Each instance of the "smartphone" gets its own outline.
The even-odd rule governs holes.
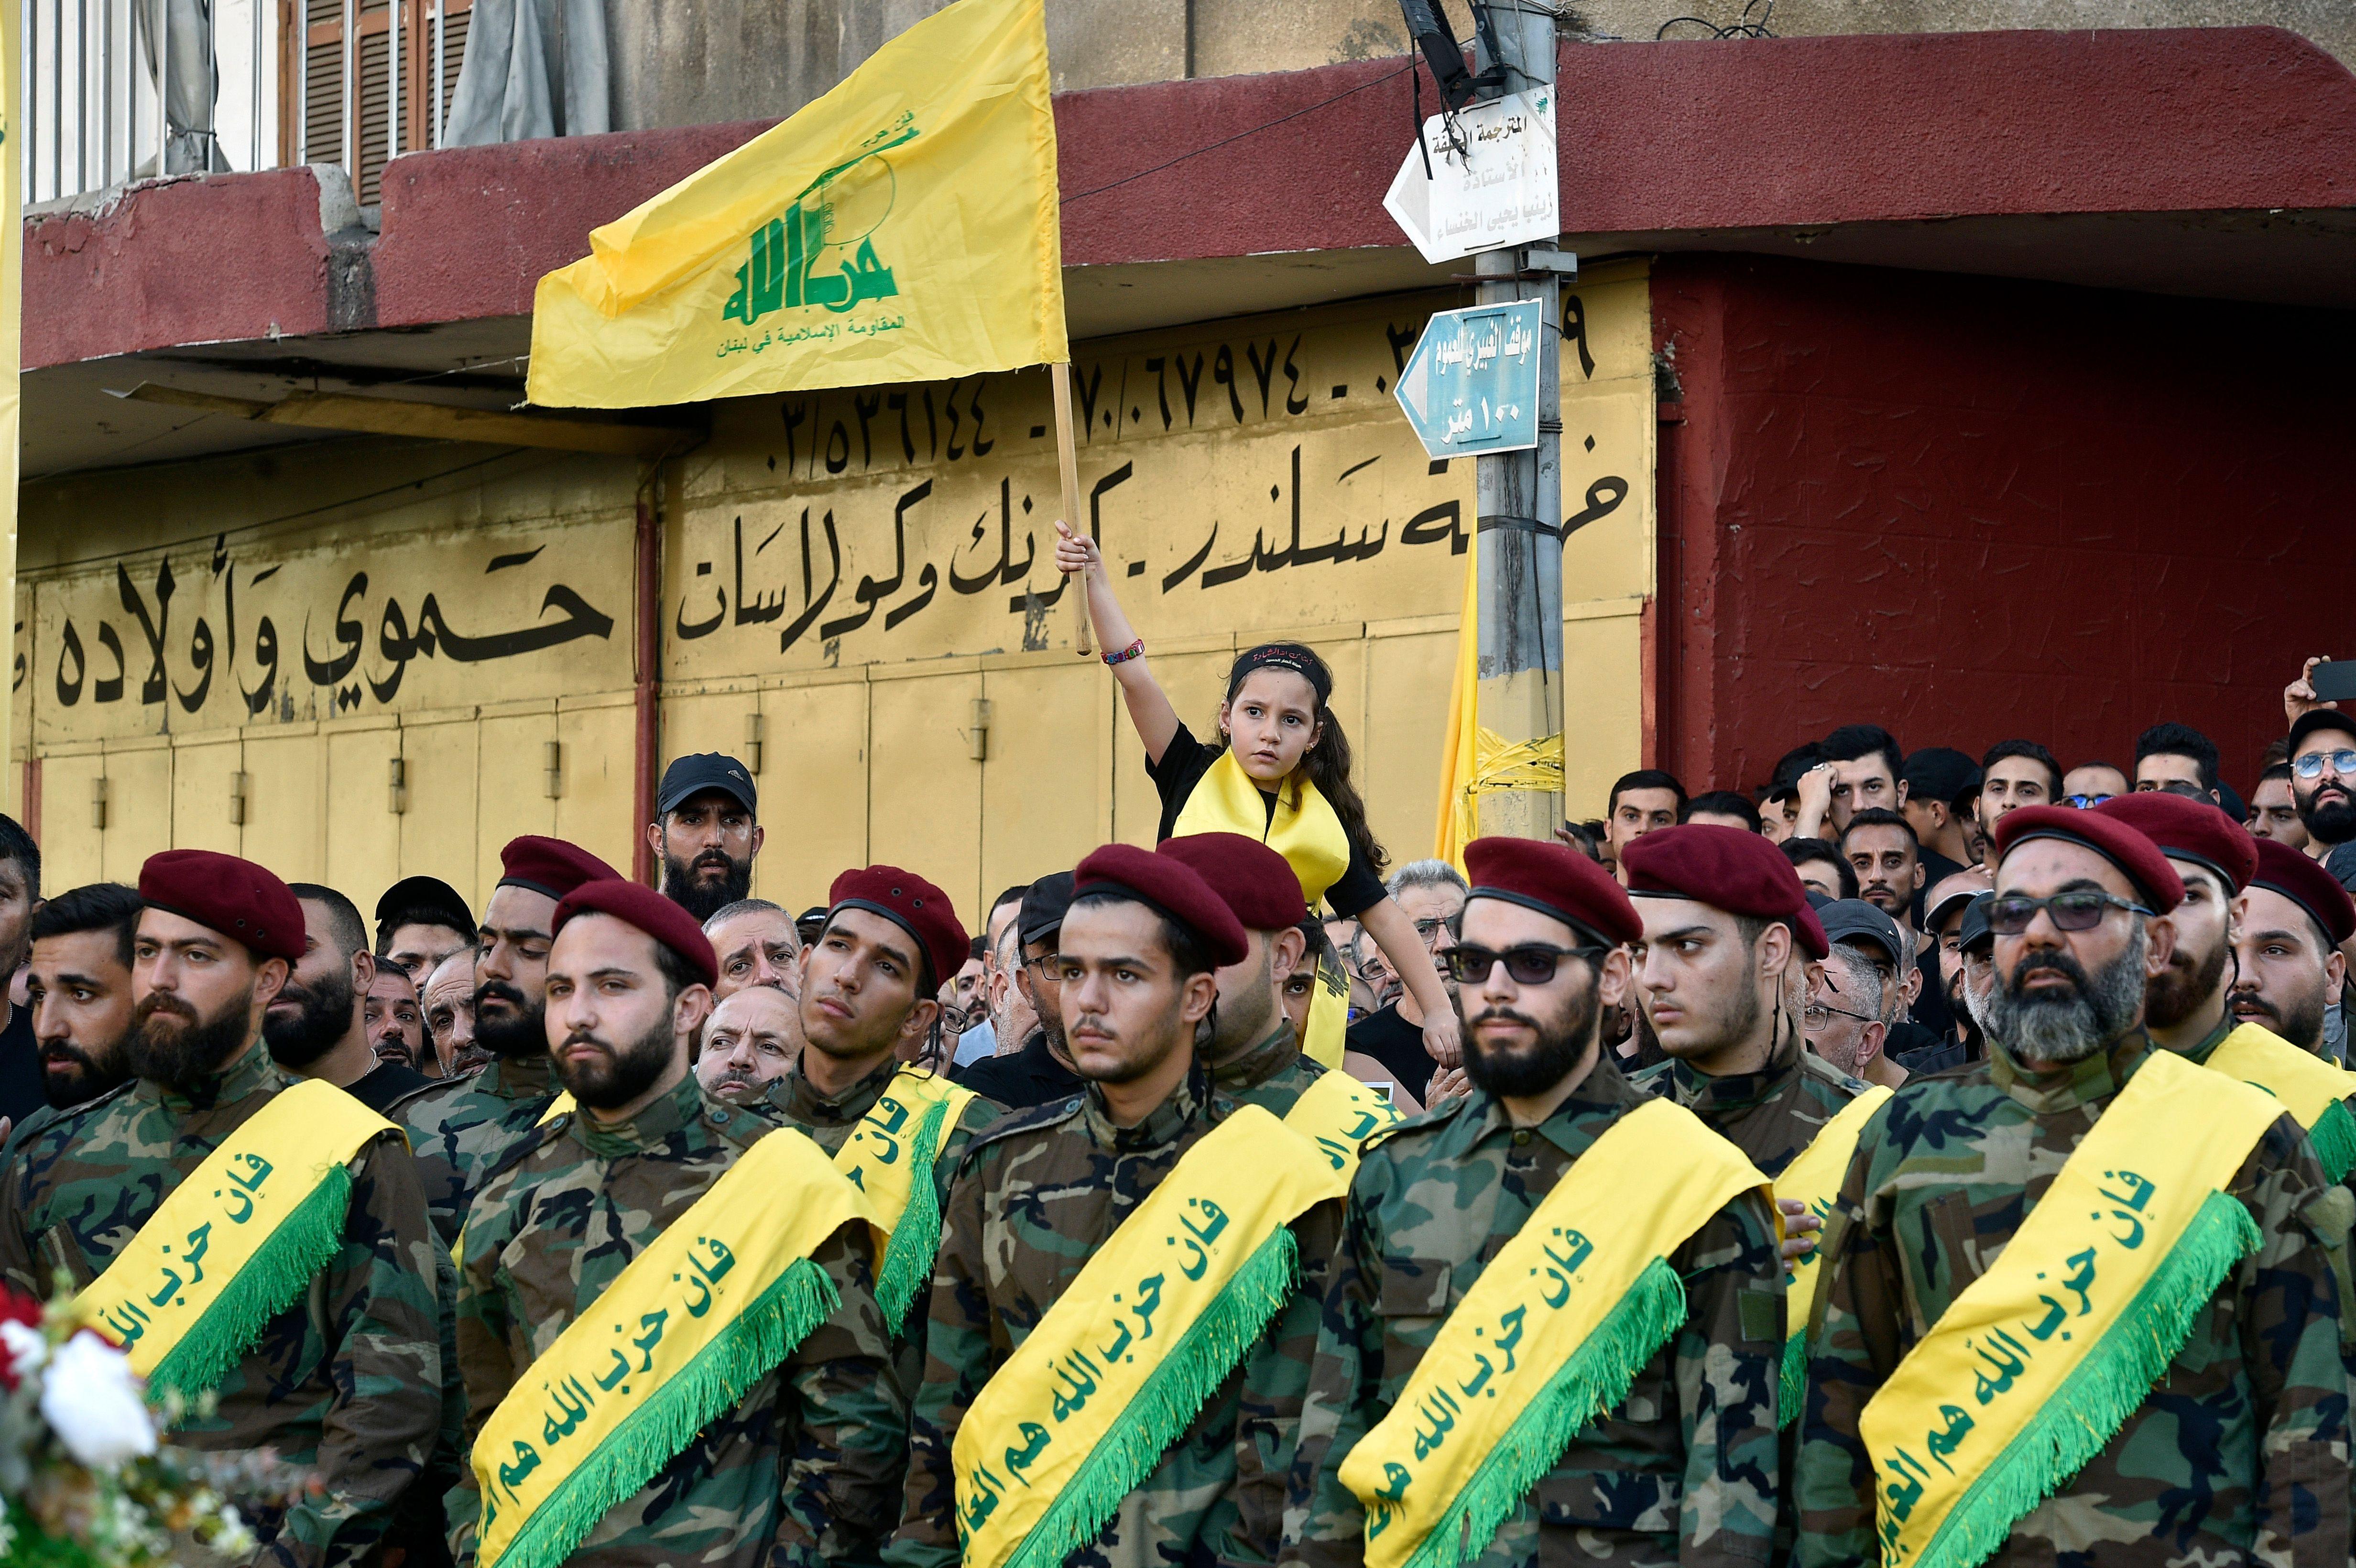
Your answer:
[[[2318,701],[2333,702],[2356,699],[2356,659],[2329,661],[2317,665],[2308,676]]]

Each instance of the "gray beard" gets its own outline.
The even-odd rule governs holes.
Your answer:
[[[2025,959],[2010,976],[1999,973],[1984,1006],[1983,1029],[2026,1061],[2061,1065],[2083,1060],[2109,1048],[2139,1021],[2146,986],[2144,968],[2148,937],[2139,923],[2126,951],[2097,975],[2089,977],[2064,950]],[[2062,997],[2021,995],[2023,969],[2056,969],[2076,982],[2074,993]]]

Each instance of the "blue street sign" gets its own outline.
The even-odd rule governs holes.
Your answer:
[[[1537,445],[1543,306],[1536,300],[1440,312],[1432,315],[1398,379],[1395,394],[1420,442],[1434,459],[1531,448]]]

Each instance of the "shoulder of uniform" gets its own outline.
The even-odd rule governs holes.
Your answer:
[[[976,1092],[962,1109],[957,1122],[957,1127],[971,1135],[978,1135],[1002,1123],[1014,1114],[1010,1107],[989,1096]]]
[[[83,1142],[84,1131],[120,1100],[134,1084],[128,1081],[80,1104],[52,1112],[36,1125],[28,1115],[27,1125],[7,1140],[5,1147],[12,1158],[25,1168],[48,1163],[36,1154],[37,1147],[64,1136],[66,1141],[55,1152],[67,1152]]]
[[[984,1148],[1035,1134],[1047,1133],[1079,1115],[1085,1095],[1076,1093],[1065,1099],[1012,1114],[976,1133],[965,1147],[958,1168],[959,1175],[971,1165]]]
[[[1812,1051],[1804,1049],[1799,1056],[1802,1079],[1812,1079],[1836,1092],[1844,1099],[1850,1099],[1865,1093],[1871,1087],[1869,1083],[1841,1070]]]
[[[1630,1084],[1648,1095],[1657,1095],[1667,1082],[1674,1064],[1671,1061],[1664,1061],[1622,1075]]]
[[[741,1149],[747,1147],[763,1136],[790,1125],[782,1117],[755,1105],[732,1104],[707,1094],[703,1096],[701,1114],[704,1124],[724,1141]]]
[[[517,1137],[517,1141],[489,1162],[484,1168],[477,1190],[487,1188],[491,1182],[519,1165],[562,1135],[570,1125],[576,1113],[567,1112],[537,1125]]]
[[[395,1098],[386,1108],[385,1114],[390,1120],[414,1123],[414,1118],[422,1115],[429,1115],[444,1106],[463,1090],[466,1080],[434,1080],[427,1083]]]
[[[1408,1119],[1376,1130],[1361,1144],[1361,1159],[1381,1147],[1399,1144],[1420,1136],[1436,1133],[1451,1125],[1471,1102],[1472,1095],[1456,1095]]]

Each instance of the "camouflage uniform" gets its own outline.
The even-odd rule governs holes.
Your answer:
[[[2338,1350],[2337,1292],[2322,1246],[2305,1216],[2325,1192],[2321,1171],[2297,1125],[2286,1115],[2265,1135],[2228,1187],[2259,1225],[2261,1250],[2236,1266],[2146,1403],[2060,1496],[2024,1517],[1991,1563],[2151,1565],[2240,1563],[2342,1564],[2350,1552],[2347,1384]],[[1869,1123],[1829,1221],[1796,1488],[1801,1565],[1877,1563],[1874,1475],[1858,1432],[1860,1411],[1903,1356],[2006,1245],[2110,1100],[2155,1048],[2139,1030],[2112,1051],[2049,1073],[2030,1075],[1992,1041],[1990,1058],[1965,1070],[1907,1083]]]
[[[1364,1509],[1337,1473],[1355,1442],[1388,1413],[1451,1308],[1594,1141],[1647,1099],[1606,1057],[1538,1128],[1514,1128],[1502,1104],[1483,1091],[1451,1101],[1371,1142],[1353,1186],[1294,1465],[1284,1552],[1286,1562],[1351,1565],[1364,1561]],[[1490,1568],[1574,1562],[1614,1568],[1657,1564],[1767,1563],[1779,1499],[1775,1392],[1784,1329],[1774,1223],[1763,1196],[1748,1192],[1729,1202],[1668,1258],[1686,1285],[1687,1321],[1638,1374],[1622,1405],[1580,1434],[1473,1563]],[[1640,1188],[1647,1173],[1629,1171],[1628,1184]]]
[[[837,1310],[737,1404],[716,1417],[635,1496],[612,1509],[568,1561],[605,1565],[696,1563],[704,1568],[859,1562],[891,1526],[905,1435],[905,1407],[886,1371],[888,1349],[873,1294],[871,1242],[862,1227],[845,1227],[812,1253],[841,1295]],[[471,1444],[509,1388],[664,1227],[687,1211],[760,1136],[791,1136],[766,1119],[702,1094],[693,1074],[621,1127],[596,1127],[576,1114],[556,1118],[479,1191],[466,1232],[457,1313],[457,1344],[467,1395],[467,1436]],[[449,1499],[455,1555],[462,1565],[473,1562],[480,1497],[470,1467]]]
[[[1281,1119],[1290,1113],[1301,1095],[1327,1070],[1301,1053],[1288,1019],[1280,1018],[1273,1032],[1233,1061],[1211,1069],[1215,1093],[1241,1104],[1258,1105]]]
[[[184,1420],[175,1441],[209,1452],[273,1446],[284,1460],[320,1471],[327,1492],[280,1510],[241,1508],[266,1543],[256,1562],[306,1567],[358,1562],[383,1535],[434,1447],[441,1413],[435,1246],[414,1162],[389,1134],[367,1146],[351,1162],[353,1182],[342,1250],[301,1300],[273,1318],[244,1359],[220,1381],[215,1414]],[[191,1098],[138,1081],[59,1117],[26,1146],[0,1185],[0,1275],[47,1297],[54,1270],[65,1268],[79,1289],[103,1271],[198,1163],[278,1093],[301,1081],[279,1069],[258,1040]]]
[[[819,1093],[801,1073],[798,1057],[791,1069],[768,1084],[766,1098],[750,1106],[773,1121],[802,1131],[831,1157],[838,1155],[858,1124],[876,1104],[902,1064],[890,1059],[842,1095],[830,1099]],[[969,1102],[938,1149],[933,1172],[939,1197],[945,1204],[950,1180],[972,1137],[1005,1116],[1005,1108],[984,1096]]]
[[[1215,1094],[1199,1066],[1139,1126],[1117,1128],[1097,1091],[1010,1117],[973,1142],[953,1180],[931,1295],[926,1375],[912,1415],[905,1516],[884,1558],[897,1568],[948,1568],[958,1561],[951,1453],[959,1425],[981,1388],[1073,1284],[1088,1260],[1194,1144],[1236,1111],[1235,1102]],[[1256,1560],[1265,1555],[1241,1540],[1236,1501],[1239,1395],[1256,1349],[1230,1374],[1092,1544],[1067,1560],[1088,1568],[1154,1568],[1214,1560]]]
[[[510,1153],[531,1132],[559,1091],[551,1060],[543,1054],[526,1059],[498,1058],[477,1074],[435,1084],[396,1104],[394,1118],[405,1125],[426,1189],[434,1223],[446,1245],[455,1245],[471,1201],[501,1156]]]
[[[1697,1115],[1711,1129],[1736,1145],[1762,1174],[1774,1179],[1810,1145],[1818,1131],[1869,1086],[1804,1048],[1801,1036],[1783,1039],[1765,1067],[1755,1072],[1713,1077],[1676,1058],[1638,1072],[1632,1081],[1642,1092],[1666,1095]]]

